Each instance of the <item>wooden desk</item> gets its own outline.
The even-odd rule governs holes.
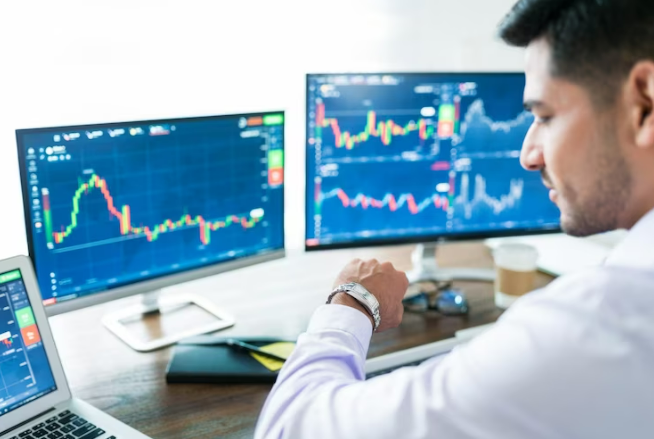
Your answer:
[[[270,389],[270,385],[166,385],[165,371],[172,349],[146,354],[134,352],[101,326],[100,319],[106,312],[121,308],[136,300],[132,298],[55,317],[50,322],[73,394],[81,398],[154,438],[252,438],[257,417]],[[292,255],[285,259],[201,280],[168,290],[169,294],[192,292],[205,295],[237,317],[237,325],[221,334],[293,337],[304,331],[312,311],[324,301],[340,268],[353,257],[389,260],[402,269],[409,269],[412,246],[338,251]],[[369,357],[451,337],[457,330],[495,321],[501,313],[493,304],[492,284],[488,283],[457,283],[467,293],[472,311],[468,317],[445,317],[435,312],[406,314],[401,327],[373,336]],[[441,246],[438,257],[442,266],[492,267],[489,251],[478,243]],[[537,282],[542,286],[552,279],[540,274]]]

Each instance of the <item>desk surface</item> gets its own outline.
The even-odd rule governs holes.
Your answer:
[[[105,313],[121,308],[136,301],[132,298],[50,318],[53,332],[73,394],[154,438],[252,438],[257,417],[270,389],[270,385],[166,385],[165,370],[171,354],[171,348],[147,354],[132,351],[103,327],[99,320]],[[295,337],[305,329],[312,311],[324,301],[340,268],[353,257],[374,258],[392,261],[399,269],[409,269],[411,246],[337,251],[292,255],[285,259],[201,280],[166,290],[166,294],[193,292],[210,298],[237,317],[237,324],[220,334]],[[445,317],[435,312],[421,313],[406,313],[400,328],[373,335],[369,357],[452,337],[457,330],[495,321],[501,313],[493,304],[492,284],[460,282],[455,285],[464,288],[472,308],[468,317]],[[444,266],[492,267],[489,251],[479,243],[443,245],[438,254],[439,263]],[[538,285],[544,285],[552,278],[539,274]]]

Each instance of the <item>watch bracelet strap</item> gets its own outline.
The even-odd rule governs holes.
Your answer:
[[[372,318],[373,322],[373,331],[376,331],[379,325],[379,323],[375,317],[375,316],[369,309],[367,304],[363,302],[357,297],[355,295],[351,294],[349,290],[340,288],[344,285],[336,287],[328,297],[326,303],[326,304],[330,304],[332,301],[334,296],[340,293],[346,294],[355,300],[363,307],[367,314]],[[364,289],[366,287],[360,286]]]

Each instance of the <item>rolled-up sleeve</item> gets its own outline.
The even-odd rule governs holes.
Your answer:
[[[258,423],[255,438],[285,438],[284,430],[300,413],[317,393],[334,391],[365,379],[364,366],[372,333],[372,327],[368,318],[359,311],[346,306],[333,304],[318,308],[311,319],[307,332],[299,337],[295,350],[286,362],[267,400]]]

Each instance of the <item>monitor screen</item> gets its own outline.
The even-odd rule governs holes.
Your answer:
[[[416,73],[412,74],[314,74],[307,77],[307,144],[306,249],[424,241],[440,239],[468,239],[559,230],[559,211],[551,201],[538,173],[526,171],[520,167],[519,156],[523,141],[532,121],[532,116],[523,109],[522,98],[525,82],[524,74],[514,73],[490,74],[474,73]]]
[[[30,249],[44,301],[48,305],[94,294],[139,282],[241,258],[278,251],[284,247],[283,211],[284,113],[252,114],[27,130],[17,132]]]
[[[5,273],[0,273],[0,416],[5,414],[56,390],[56,384],[25,287],[20,270],[16,270]]]

